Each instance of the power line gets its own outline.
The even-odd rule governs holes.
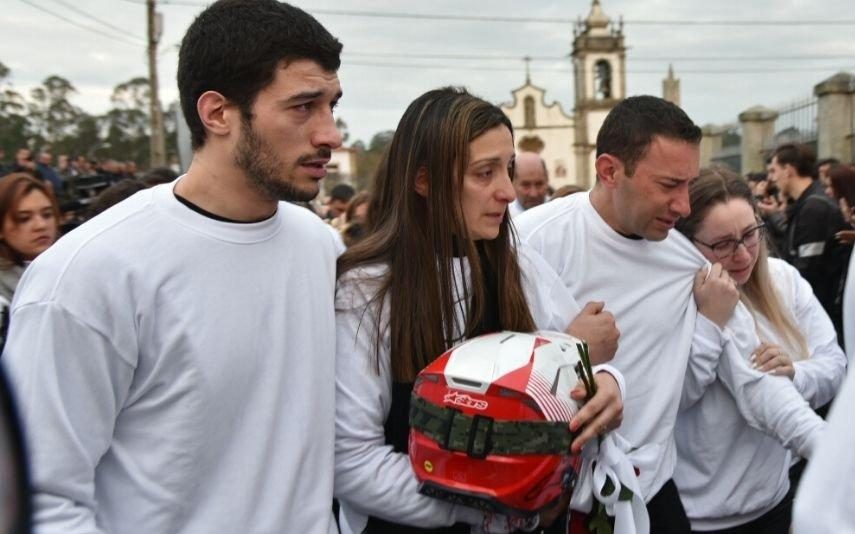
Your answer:
[[[532,61],[541,61],[546,62],[565,61],[572,57],[568,54],[561,56],[534,56],[487,54],[460,54],[379,52],[350,52],[345,49],[344,56],[379,58],[405,58],[455,60],[511,61],[521,61],[527,58]],[[824,60],[851,59],[855,58],[855,54],[830,54],[828,55],[809,55],[769,56],[756,55],[750,56],[629,56],[626,61],[733,61],[794,60]]]
[[[127,36],[133,39],[137,37],[128,34],[126,28],[121,28],[99,18],[98,18],[91,14],[63,0],[51,0],[54,2],[65,7],[70,10],[84,17],[94,21],[102,25],[118,32],[123,36]],[[140,39],[140,45],[144,44],[144,41]]]
[[[524,23],[557,24],[566,25],[576,23],[579,19],[552,17],[548,18],[439,14],[420,13],[367,11],[363,10],[309,9],[312,13],[329,15],[380,18],[460,21],[481,22]],[[855,20],[839,19],[805,20],[772,20],[766,19],[748,20],[735,20],[661,19],[623,19],[624,24],[641,25],[728,26],[798,26],[855,25]],[[164,0],[165,3],[181,3],[185,5],[202,5],[176,0]]]
[[[822,60],[855,59],[855,54],[828,54],[824,55],[800,55],[778,56],[765,56],[761,55],[749,56],[745,55],[741,56],[636,56],[630,55],[626,61],[755,61],[772,60],[777,61],[786,60],[790,61],[811,60],[809,61]]]
[[[460,65],[426,64],[375,62],[355,60],[344,63],[343,67],[353,66],[387,68],[469,71],[514,72],[522,72],[520,68]],[[768,73],[805,72],[817,72],[829,70],[827,65],[823,67],[812,67],[800,68],[796,67],[735,69],[680,69],[678,74],[745,74]],[[572,74],[572,68],[554,68],[552,69],[539,69],[533,72],[553,74]],[[662,70],[627,69],[627,74],[665,74]]]
[[[377,52],[350,52],[345,50],[343,54],[347,56],[366,57],[410,58],[427,59],[473,60],[494,60],[498,61],[519,60],[523,60],[527,58],[533,61],[551,61],[566,60],[569,58],[569,54],[561,56],[535,56],[513,55],[479,54],[452,54],[430,53],[411,53]]]
[[[434,20],[481,22],[522,23],[557,24],[565,25],[577,23],[580,19],[553,17],[518,17],[420,13],[406,12],[382,12],[378,11],[307,8],[310,13],[338,16],[403,19]],[[718,19],[701,20],[695,19],[621,19],[624,24],[659,26],[675,25],[692,26],[855,26],[855,19],[800,19],[780,20],[758,19]],[[189,0],[159,0],[161,4],[200,7],[205,7],[208,3]],[[124,0],[138,4],[139,0]]]
[[[101,30],[84,25],[53,12],[43,7],[33,3],[29,0],[20,0],[24,3],[45,13],[77,27],[103,36],[125,44],[139,48],[140,44],[119,37],[102,31]]]

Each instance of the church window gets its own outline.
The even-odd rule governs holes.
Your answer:
[[[535,102],[533,96],[526,96],[524,100],[524,128],[529,129],[536,127],[535,114]]]
[[[595,63],[595,97],[599,100],[608,99],[612,97],[612,70],[609,62],[605,60],[600,60]]]

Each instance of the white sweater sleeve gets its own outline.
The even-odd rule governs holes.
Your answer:
[[[793,515],[793,526],[795,534],[831,533],[842,534],[855,534],[855,507],[852,502],[855,490],[855,427],[852,423],[852,414],[855,409],[855,373],[850,373],[831,409],[828,420],[828,427],[819,442],[816,453],[810,461],[802,479],[795,501]]]
[[[107,337],[53,302],[24,305],[13,312],[12,325],[3,358],[16,393],[27,437],[34,492],[34,523],[38,533],[67,532],[103,533],[96,523],[97,505],[95,497],[95,467],[110,446],[116,418],[123,405],[131,384],[134,370],[126,355],[121,355]]]
[[[385,342],[380,355],[379,374],[374,362],[373,338],[375,334],[375,318],[371,310],[364,314],[364,305],[350,307],[337,306],[336,315],[337,339],[336,390],[335,494],[342,502],[368,516],[375,516],[386,520],[423,527],[441,527],[467,520],[478,522],[471,513],[458,519],[455,506],[418,494],[418,484],[407,454],[394,452],[392,446],[385,444],[384,425],[391,403],[391,375],[388,346]]]
[[[725,340],[718,368],[718,376],[733,396],[740,412],[750,426],[778,439],[784,446],[804,457],[810,457],[820,432],[826,423],[813,412],[788,378],[771,375],[753,369],[748,363],[748,357],[759,344],[750,314],[740,303],[725,331]]]
[[[711,321],[700,313],[697,314],[690,355],[688,362],[686,375],[681,396],[680,409],[684,410],[689,408],[697,402],[703,395],[707,387],[716,380],[718,363],[722,352],[722,346],[725,340],[723,331]]]
[[[808,282],[793,269],[795,296],[795,306],[794,313],[797,325],[806,335],[810,358],[794,362],[795,374],[793,380],[795,387],[810,404],[814,408],[822,406],[832,399],[842,383],[846,373],[847,358],[838,344],[833,324],[814,294]]]

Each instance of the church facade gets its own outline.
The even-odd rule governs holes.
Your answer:
[[[554,188],[574,184],[590,189],[595,180],[595,156],[596,136],[607,114],[626,94],[626,58],[622,23],[615,24],[603,11],[599,0],[594,0],[586,20],[577,22],[574,31],[572,58],[573,64],[575,103],[573,113],[568,116],[557,102],[547,104],[544,90],[532,84],[528,75],[524,86],[512,91],[513,101],[501,107],[514,125],[517,150],[538,152],[545,160],[549,174],[550,185]]]

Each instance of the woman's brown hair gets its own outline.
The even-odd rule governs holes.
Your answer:
[[[350,200],[345,211],[345,221],[349,223],[353,222],[357,209],[361,206],[370,203],[371,199],[370,193],[363,191],[354,195]]]
[[[58,230],[60,214],[58,205],[53,193],[46,184],[27,173],[15,172],[0,178],[0,229],[6,224],[7,220],[13,225],[17,225],[16,221],[12,218],[22,199],[34,191],[41,191],[50,201],[56,225]],[[23,266],[24,260],[18,252],[10,247],[4,240],[0,238],[0,267],[6,267],[11,264]]]
[[[520,270],[512,242],[515,238],[507,211],[496,239],[476,242],[470,239],[461,204],[461,185],[469,157],[469,146],[472,141],[492,128],[502,126],[513,132],[510,121],[499,108],[458,88],[444,88],[430,91],[416,99],[405,112],[377,171],[368,213],[368,235],[341,256],[338,263],[339,276],[354,268],[371,264],[385,264],[389,268],[372,303],[377,318],[385,298],[389,303],[389,324],[377,324],[374,343],[377,356],[384,332],[389,333],[392,375],[395,381],[412,382],[420,370],[458,341],[455,331],[467,338],[474,334],[486,313],[488,292],[496,292],[497,312],[500,328],[518,331],[533,331],[534,324],[522,287]],[[461,290],[455,288],[454,263],[468,261],[471,275]],[[469,303],[466,324],[461,328],[456,325],[456,303],[460,298]],[[429,193],[424,197],[416,191],[416,182],[419,175],[427,176]],[[497,287],[486,288],[484,272],[494,273]]]
[[[847,165],[837,165],[830,168],[828,172],[829,181],[836,200],[842,198],[846,200],[847,205],[851,208],[855,208],[855,167]]]
[[[781,297],[773,284],[768,267],[768,245],[765,239],[760,241],[757,261],[747,282],[740,288],[741,300],[752,313],[758,313],[766,318],[780,335],[789,342],[791,346],[799,349],[799,354],[794,354],[793,359],[800,360],[809,357],[809,350],[804,336],[799,329],[791,312],[783,305]],[[702,169],[699,176],[690,183],[689,191],[691,214],[677,223],[677,229],[689,238],[693,238],[709,211],[716,205],[724,204],[733,199],[743,199],[757,214],[757,207],[748,182],[738,175],[721,166]]]

